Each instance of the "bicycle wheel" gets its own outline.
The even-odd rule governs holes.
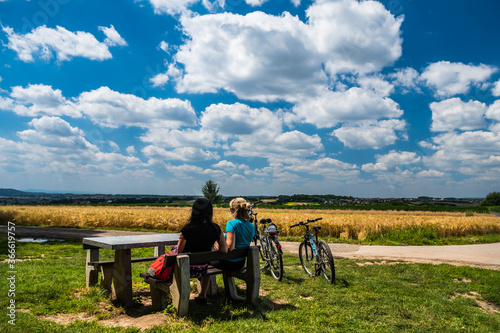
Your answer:
[[[319,252],[321,259],[323,262],[321,265],[323,275],[330,283],[334,283],[335,279],[335,269],[333,256],[331,252],[331,250],[327,243],[323,240],[322,239],[319,243]]]
[[[276,240],[272,239],[274,240],[268,240],[269,250],[268,256],[269,260],[268,263],[270,268],[271,274],[276,280],[281,281],[283,276],[283,266],[282,255],[278,249],[277,244],[278,243],[275,244]]]
[[[309,242],[304,241],[300,244],[299,249],[299,257],[303,268],[310,277],[314,276],[315,274],[315,267],[316,261],[315,256],[312,250],[312,248]]]
[[[269,248],[269,244],[267,238],[264,237],[260,239],[260,244],[259,251],[261,259],[260,266],[260,271],[262,271],[268,266]]]

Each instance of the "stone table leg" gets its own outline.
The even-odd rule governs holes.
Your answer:
[[[115,260],[113,274],[113,293],[117,300],[125,307],[129,307],[133,305],[132,283],[131,266],[131,249],[125,249],[121,250],[115,250]]]
[[[93,249],[87,249],[87,254],[85,270],[86,270],[86,287],[91,287],[97,284],[98,282],[98,276],[99,272],[94,266],[90,266],[88,263],[90,262],[99,261],[99,250],[100,249],[97,248]]]

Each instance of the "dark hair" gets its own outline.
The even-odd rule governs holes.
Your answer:
[[[205,198],[198,198],[193,204],[190,218],[188,220],[187,224],[209,223],[213,223],[213,209],[211,201]]]

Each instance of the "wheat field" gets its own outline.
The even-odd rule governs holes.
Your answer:
[[[300,236],[303,232],[303,228],[288,228],[294,224],[308,219],[323,218],[314,224],[322,226],[322,235],[331,237],[362,240],[369,235],[382,234],[395,229],[415,228],[422,230],[432,230],[442,237],[495,234],[500,234],[500,218],[487,214],[470,214],[455,212],[424,212],[324,210],[258,209],[258,219],[270,217],[278,227],[282,236]],[[145,229],[163,232],[178,232],[186,222],[190,213],[190,207],[139,207],[123,206],[119,207],[101,206],[0,206],[0,223],[6,223],[10,221],[23,225],[63,226],[70,227],[105,228],[122,228]],[[224,229],[226,223],[231,217],[227,208],[214,208],[214,221]]]

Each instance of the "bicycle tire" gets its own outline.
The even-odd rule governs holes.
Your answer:
[[[270,240],[268,239],[269,250],[268,259],[269,257],[268,265],[270,269],[271,274],[276,280],[281,281],[283,277],[283,262],[282,255],[278,249],[277,245],[277,241],[274,239]]]
[[[303,268],[307,274],[311,277],[315,276],[315,271],[316,259],[311,246],[309,242],[307,242],[303,241],[299,246],[299,257]]]
[[[261,272],[266,268],[268,267],[268,262],[269,252],[268,254],[269,249],[268,240],[264,237],[263,236],[260,240],[260,244],[259,251],[261,260],[260,261],[260,270]]]
[[[321,259],[323,262],[321,265],[322,272],[324,277],[328,281],[332,284],[335,282],[335,269],[333,256],[330,248],[327,243],[323,240],[320,240],[318,248],[319,248],[319,252]]]

